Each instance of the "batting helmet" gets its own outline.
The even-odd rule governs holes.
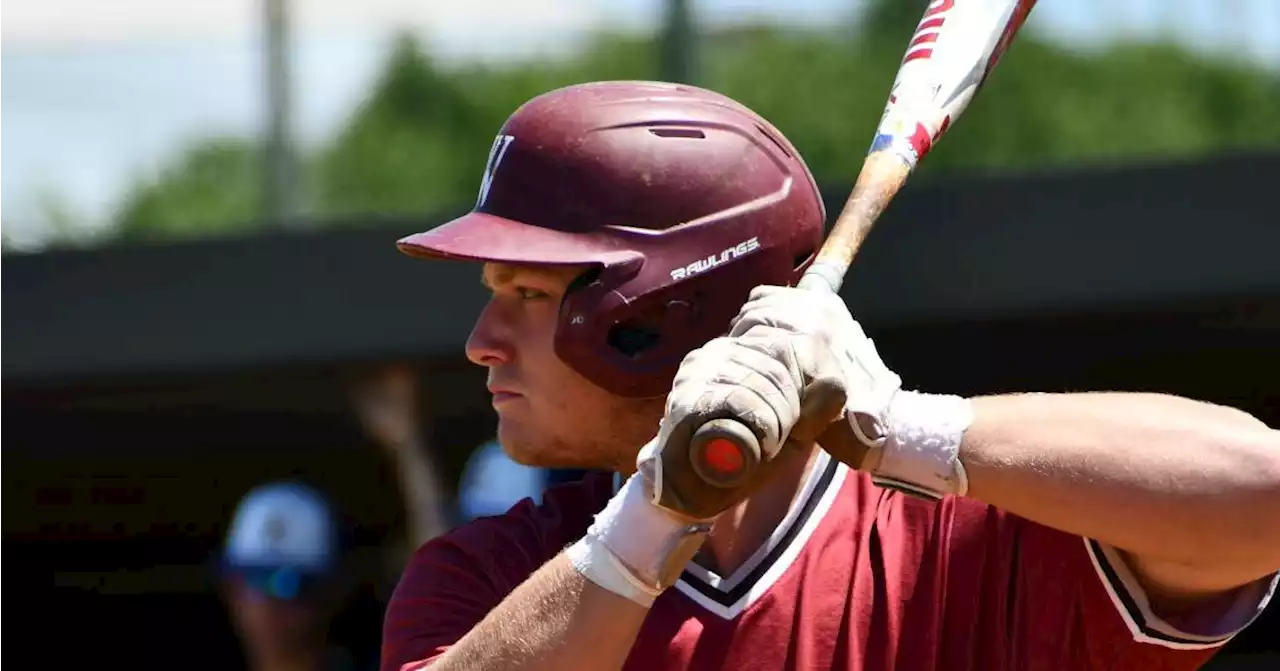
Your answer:
[[[577,280],[562,302],[555,346],[559,357],[588,380],[622,397],[651,397],[665,395],[684,355],[725,332],[753,287],[763,284],[795,284],[822,242],[825,211],[813,177],[793,146],[767,121],[731,98],[696,87],[653,82],[595,82],[557,89],[531,99],[510,115],[493,143],[474,210],[456,220],[397,242],[408,255],[527,264],[590,264],[592,269]]]

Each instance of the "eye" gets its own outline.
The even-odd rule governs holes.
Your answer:
[[[539,289],[527,286],[517,286],[513,289],[517,296],[523,300],[531,300],[549,297],[548,293]]]

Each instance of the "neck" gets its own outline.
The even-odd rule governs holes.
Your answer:
[[[749,497],[717,518],[710,534],[695,561],[706,568],[722,576],[729,575],[745,562],[768,538],[786,516],[819,454],[819,448],[813,446],[789,451],[785,462],[770,465],[778,470],[767,483]]]

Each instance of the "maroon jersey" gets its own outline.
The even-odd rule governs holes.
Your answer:
[[[730,576],[719,576],[692,563],[677,584],[656,599],[628,659],[626,669],[828,669],[868,671],[953,670],[1196,669],[1262,610],[1276,584],[1274,577],[1243,589],[1198,620],[1174,624],[1154,615],[1132,575],[1111,547],[1047,528],[967,498],[948,497],[935,504],[871,485],[867,477],[822,454],[788,514],[765,545]],[[500,516],[481,519],[425,544],[413,557],[390,603],[384,626],[382,671],[408,671],[448,649],[533,572],[580,536],[614,491],[613,477],[592,474],[582,481],[549,489],[540,507],[527,500]]]

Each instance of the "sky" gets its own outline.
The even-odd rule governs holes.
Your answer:
[[[247,135],[258,131],[264,115],[259,46],[262,0],[8,0],[0,30],[0,124],[0,194],[6,236],[28,244],[42,238],[38,203],[42,193],[56,194],[90,222],[105,221],[130,181],[152,172],[186,143],[211,134]],[[304,144],[321,141],[340,125],[365,93],[384,56],[388,36],[396,29],[411,29],[442,60],[505,59],[566,49],[576,36],[600,27],[651,29],[661,16],[662,0],[319,0],[292,0],[295,133]],[[1040,0],[1029,24],[1071,44],[1086,45],[1128,35],[1173,35],[1193,47],[1214,52],[1233,52],[1280,69],[1280,0]],[[845,16],[859,4],[856,0],[692,0],[700,21],[712,25],[760,18],[793,24],[814,25]]]

